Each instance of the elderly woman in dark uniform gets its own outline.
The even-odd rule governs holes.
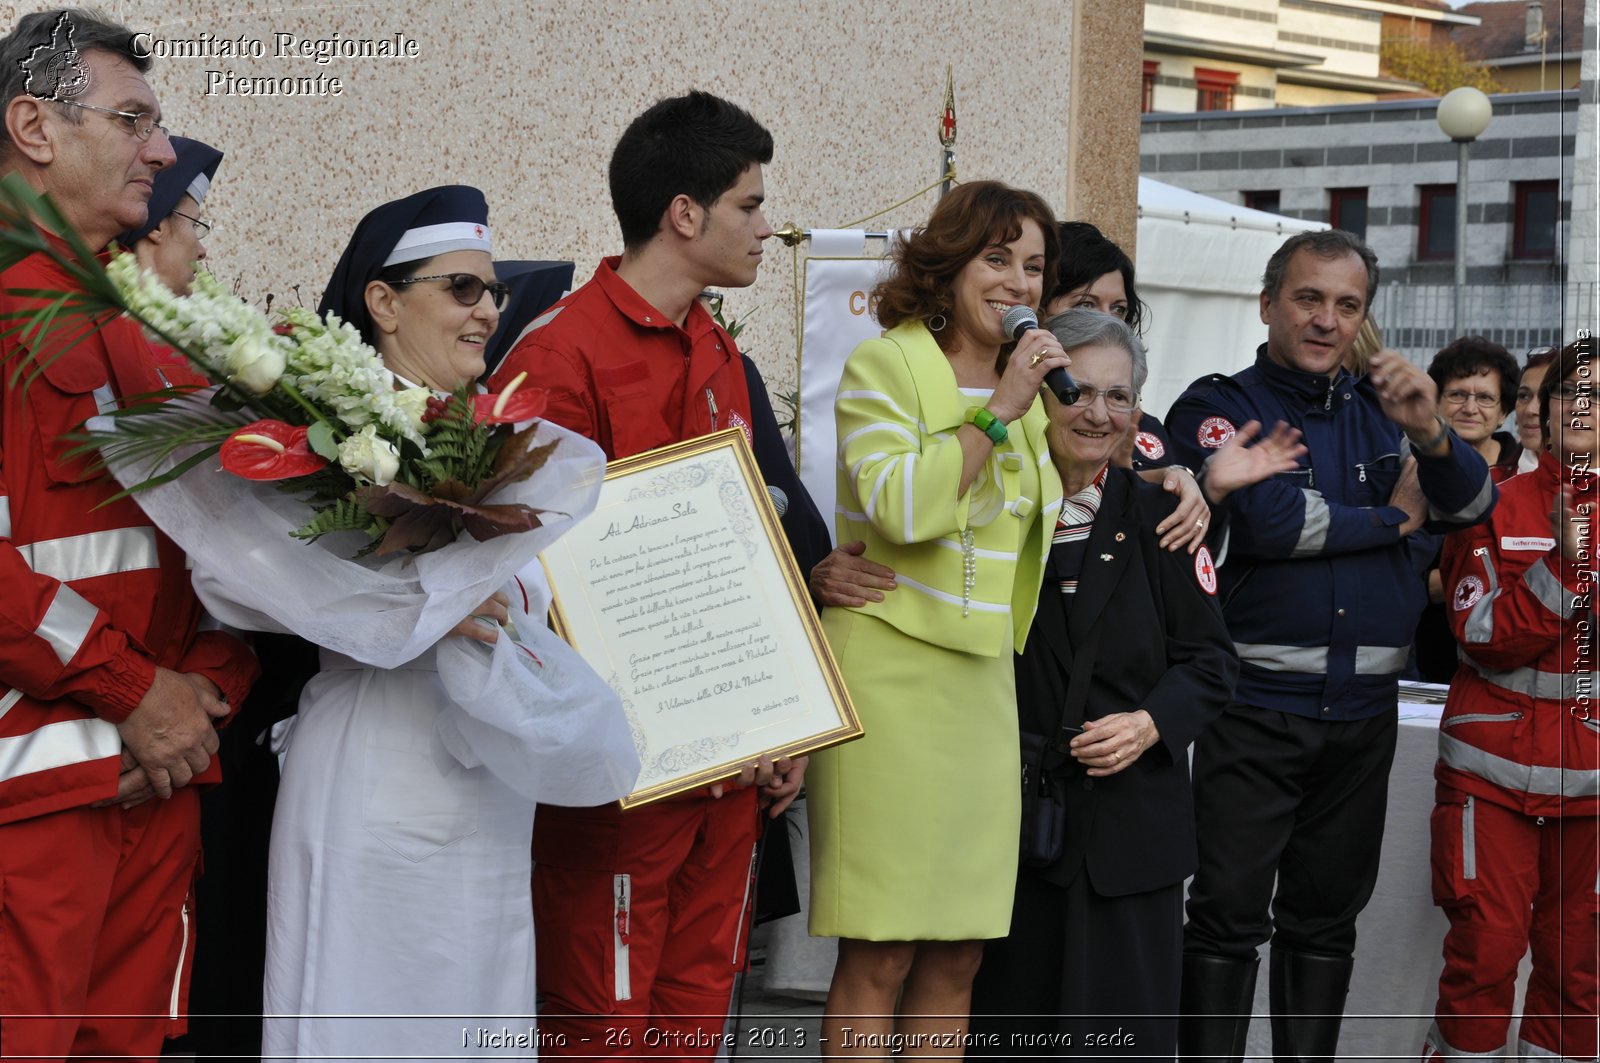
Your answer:
[[[1023,851],[1009,938],[988,942],[973,998],[974,1026],[976,1052],[1004,1055],[1171,1055],[1175,1049],[1181,957],[1182,884],[1197,862],[1187,746],[1230,699],[1238,665],[1216,601],[1215,557],[1206,545],[1193,556],[1159,549],[1156,527],[1172,508],[1172,497],[1110,461],[1137,403],[1147,371],[1141,342],[1124,321],[1082,308],[1054,317],[1048,325],[1070,357],[1082,396],[1067,407],[1046,393],[1050,452],[1066,496],[1047,566],[1036,622],[1016,666],[1026,789],[1054,794],[1062,816],[1058,842],[1025,812]],[[1259,445],[1220,450],[1201,482],[1214,505],[1231,490],[1291,465],[1300,448],[1293,433],[1281,427]],[[1240,434],[1252,439],[1259,427],[1251,423]]]

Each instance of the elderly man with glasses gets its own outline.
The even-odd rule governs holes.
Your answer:
[[[0,579],[6,590],[0,630],[0,888],[0,1040],[9,1054],[40,1059],[154,1057],[164,1037],[180,1031],[190,956],[190,897],[200,843],[195,783],[206,781],[218,740],[214,725],[244,698],[256,669],[248,650],[230,635],[197,631],[200,613],[181,554],[129,499],[112,500],[119,487],[74,450],[68,434],[86,418],[160,386],[149,345],[131,322],[118,319],[73,345],[57,336],[0,338]],[[4,100],[3,166],[52,198],[89,247],[104,248],[116,234],[145,225],[155,177],[176,161],[145,74],[150,64],[130,51],[131,32],[75,9],[29,14],[0,43],[0,99]],[[70,289],[71,280],[46,260],[32,257],[0,275],[0,315],[37,306],[17,289]]]

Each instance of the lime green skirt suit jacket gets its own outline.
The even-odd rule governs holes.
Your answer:
[[[897,587],[881,603],[824,612],[823,624],[866,732],[861,740],[815,755],[808,779],[812,866],[811,933],[867,940],[969,940],[1006,936],[1015,882],[1019,820],[1019,764],[1013,650],[1025,644],[1036,606],[1046,554],[1062,500],[1062,487],[1045,445],[1046,416],[1039,400],[1008,431],[1008,440],[996,446],[965,495],[956,495],[964,457],[956,432],[987,394],[963,393],[944,354],[923,324],[908,322],[859,345],[845,365],[836,400],[839,461],[836,524],[839,541],[863,540],[867,557],[895,568]]]

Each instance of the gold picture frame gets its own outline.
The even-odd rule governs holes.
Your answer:
[[[742,429],[733,428],[610,463],[595,510],[541,556],[552,590],[551,623],[620,696],[643,768],[633,791],[620,800],[625,809],[738,776],[740,767],[762,755],[794,757],[862,736],[861,726]]]

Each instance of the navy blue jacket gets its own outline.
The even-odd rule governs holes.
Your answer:
[[[1405,511],[1387,504],[1410,448],[1400,428],[1385,417],[1371,384],[1342,370],[1332,379],[1272,363],[1262,345],[1253,366],[1231,377],[1215,375],[1194,382],[1171,408],[1167,423],[1176,459],[1194,470],[1244,422],[1257,419],[1266,430],[1280,419],[1301,430],[1308,450],[1297,469],[1231,494],[1226,503],[1231,516],[1231,543],[1219,576],[1224,615],[1241,661],[1236,702],[1324,720],[1356,720],[1395,710],[1399,677],[1427,594],[1399,531]],[[1448,455],[1418,458],[1419,483],[1430,505],[1428,531],[1449,532],[1487,519],[1497,496],[1484,460],[1453,433]]]

